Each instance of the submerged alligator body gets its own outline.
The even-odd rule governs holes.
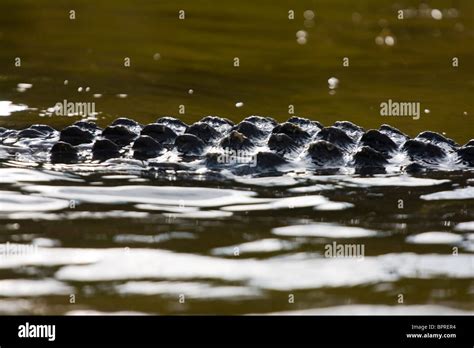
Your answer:
[[[426,131],[412,139],[397,129],[384,124],[378,129],[366,130],[350,122],[340,121],[331,126],[325,127],[319,122],[295,116],[280,124],[270,117],[251,116],[236,124],[224,118],[208,116],[191,125],[172,117],[161,117],[154,123],[142,125],[128,118],[119,118],[103,129],[91,122],[79,121],[59,131],[49,126],[37,124],[22,130],[0,129],[0,159],[58,164],[107,163],[121,161],[138,162],[150,168],[169,170],[194,170],[227,171],[237,175],[269,173],[280,173],[302,169],[318,173],[351,172],[373,174],[391,172],[418,172],[428,170],[474,169],[474,139],[462,146],[438,133]]]

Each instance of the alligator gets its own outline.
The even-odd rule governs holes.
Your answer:
[[[208,116],[190,125],[177,118],[165,116],[150,124],[143,125],[129,118],[118,118],[103,129],[92,122],[81,120],[59,131],[47,125],[35,124],[25,129],[19,130],[0,128],[0,161],[21,161],[77,167],[82,164],[107,163],[121,161],[144,164],[148,168],[179,171],[226,171],[237,175],[279,173],[298,170],[310,171],[314,173],[337,173],[380,174],[391,172],[417,173],[426,171],[469,170],[474,169],[474,139],[462,146],[437,132],[425,131],[412,138],[395,128],[385,124],[376,129],[366,130],[350,121],[339,121],[330,126],[324,126],[318,121],[294,116],[282,123],[275,122],[274,118],[258,116],[247,117],[237,124],[225,118]]]

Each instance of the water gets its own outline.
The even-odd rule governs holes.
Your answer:
[[[1,161],[0,167],[0,313],[69,314],[119,313],[174,314],[314,313],[431,314],[472,313],[474,309],[474,181],[472,171],[450,171],[412,176],[394,174],[363,177],[355,175],[316,175],[310,172],[292,171],[280,177],[215,177],[204,173],[152,175],[138,163],[115,163],[108,166],[52,166],[23,161]],[[283,122],[288,116],[288,105],[294,105],[295,113],[330,124],[337,120],[349,120],[371,129],[387,122],[413,136],[426,129],[442,132],[462,144],[473,137],[473,29],[474,5],[469,1],[439,1],[428,9],[415,0],[404,3],[410,18],[396,20],[397,5],[390,1],[303,1],[291,5],[285,1],[233,2],[231,6],[208,1],[150,2],[146,1],[105,3],[14,1],[2,1],[0,16],[0,126],[19,129],[38,122],[60,128],[80,118],[53,116],[47,109],[64,100],[95,103],[97,123],[102,126],[119,116],[128,116],[146,124],[163,115],[176,115],[189,124],[208,114],[227,117],[236,122],[251,114],[269,115]],[[379,104],[387,99],[421,101],[421,119],[379,116]],[[336,257],[337,246],[355,246],[353,258]],[[451,66],[453,56],[461,58],[458,69]],[[186,20],[178,20],[178,10],[186,9]],[[350,67],[342,67],[342,57],[350,57]],[[14,67],[14,57],[21,57],[22,67]],[[76,20],[68,19],[70,9],[76,10]],[[296,12],[294,21],[287,18],[290,8]],[[124,67],[124,57],[130,57],[131,67]],[[240,67],[233,66],[235,56],[240,59]],[[185,114],[178,114],[180,104],[185,106]]]

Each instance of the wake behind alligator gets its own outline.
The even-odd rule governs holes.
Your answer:
[[[327,127],[316,121],[294,116],[280,124],[270,117],[250,116],[236,124],[225,118],[208,116],[191,125],[172,117],[161,117],[154,123],[143,125],[131,119],[119,118],[103,129],[89,121],[79,121],[59,131],[47,125],[36,124],[22,130],[0,128],[0,160],[5,161],[38,164],[78,171],[82,168],[99,168],[111,171],[133,168],[155,173],[210,173],[236,175],[279,175],[284,173],[305,171],[315,174],[352,174],[415,173],[430,171],[472,170],[474,166],[474,139],[462,146],[438,133],[426,131],[412,139],[401,131],[388,125],[383,125],[378,129],[365,130],[359,126],[347,121],[339,121]]]

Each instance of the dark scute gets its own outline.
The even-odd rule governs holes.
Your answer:
[[[221,134],[208,124],[200,122],[196,122],[187,129],[185,133],[194,135],[201,139],[202,140],[207,143],[209,143],[216,139]]]
[[[201,139],[196,136],[192,134],[184,134],[178,136],[175,140],[175,145],[178,151],[179,152],[186,155],[195,155],[197,156],[202,154],[204,149],[206,145]]]
[[[144,160],[156,157],[160,155],[163,151],[163,146],[153,138],[149,136],[144,135],[136,139],[132,147],[133,151],[133,157],[137,159]]]
[[[273,126],[275,126],[279,123],[276,120],[270,117],[265,117],[259,116],[253,115],[255,116],[250,116],[244,119],[243,121],[249,122],[257,125],[260,124],[265,124]]]
[[[441,143],[443,143],[451,146],[452,147],[458,147],[459,145],[451,139],[448,138],[438,133],[430,131],[424,131],[417,136],[416,139],[423,139],[428,141],[434,144]]]
[[[286,122],[281,124],[280,124],[273,128],[272,132],[273,134],[277,134],[279,133],[284,134],[290,137],[295,141],[300,144],[304,143],[306,141],[310,138],[310,135],[300,127],[297,125],[293,123]]]
[[[51,159],[51,163],[64,163],[66,164],[77,163],[78,159],[78,154],[77,149],[70,144],[65,142],[60,141],[53,145],[50,151]]]
[[[149,124],[144,127],[141,132],[141,135],[146,135],[151,137],[157,141],[164,144],[172,144],[178,135],[169,127],[163,124]]]
[[[276,152],[280,154],[285,154],[290,153],[298,149],[298,145],[291,137],[287,135],[282,133],[277,133],[279,134],[272,134],[268,142],[268,146],[271,150]]]
[[[2,136],[2,140],[7,138],[16,137],[17,137],[19,132],[20,131],[11,129],[7,129],[0,135]]]
[[[207,116],[203,118],[202,118],[200,122],[203,122],[208,124],[212,126],[213,127],[222,126],[225,125],[232,126],[236,125],[230,120],[226,118],[223,118],[215,116]]]
[[[424,166],[416,162],[412,162],[414,163],[411,163],[404,168],[405,172],[409,174],[414,174],[421,173],[427,171],[427,168]]]
[[[104,161],[112,158],[116,158],[120,157],[119,148],[116,144],[111,141],[107,139],[101,139],[94,142],[92,149],[93,159],[95,160]]]
[[[474,167],[474,146],[466,146],[458,150],[458,154],[461,160],[466,164],[472,167]]]
[[[50,126],[49,125],[37,124],[33,124],[35,125],[31,125],[28,129],[33,129],[41,132],[46,135],[48,135],[54,133],[56,130]]]
[[[184,133],[189,126],[185,123],[177,118],[165,116],[160,118],[155,122],[158,124],[163,124],[171,128],[176,132],[180,134]]]
[[[231,133],[227,136],[222,139],[220,143],[220,146],[225,149],[238,150],[244,150],[253,147],[253,145],[251,141],[244,135],[243,134],[236,131],[231,131]]]
[[[406,141],[402,147],[402,150],[406,151],[406,152],[411,159],[417,159],[425,161],[430,161],[442,159],[445,155],[445,152],[439,147],[433,144],[418,140],[411,139]]]
[[[324,127],[321,131],[317,133],[316,138],[318,139],[327,141],[336,145],[343,148],[346,148],[354,144],[354,140],[347,135],[344,131],[338,128],[332,127]]]
[[[18,137],[21,138],[39,138],[47,136],[42,132],[34,129],[27,128],[22,130],[18,133]]]
[[[320,129],[324,127],[319,121],[316,121],[300,117],[295,116],[291,116],[287,121],[287,122],[295,124],[303,128],[315,126],[319,127]]]
[[[321,141],[316,141],[310,144],[308,148],[308,154],[312,161],[314,163],[318,165],[341,164],[343,163],[343,152],[340,148],[333,144],[323,140],[319,140]]]
[[[364,129],[361,127],[349,121],[338,121],[334,123],[334,127],[344,130],[354,132],[364,132]]]
[[[369,147],[364,146],[353,156],[356,173],[365,175],[366,174],[380,174],[385,173],[385,165],[388,163],[383,154]]]
[[[256,159],[257,167],[261,169],[273,169],[277,167],[288,163],[288,161],[286,160],[281,156],[277,154],[270,152],[259,152]]]
[[[221,167],[226,164],[221,160],[221,154],[213,152],[211,153],[207,153],[206,156],[205,160],[206,166],[212,168]]]
[[[474,139],[472,139],[463,146],[465,147],[470,146],[474,146]]]
[[[265,132],[261,130],[253,123],[247,121],[243,121],[236,125],[233,129],[244,135],[248,138],[251,139],[262,138],[265,134]]]
[[[383,134],[390,135],[399,135],[397,136],[408,138],[408,136],[396,128],[386,124],[384,124],[380,126],[379,129]]]
[[[128,127],[137,127],[141,126],[139,123],[134,120],[128,118],[122,117],[120,118],[118,118],[111,123],[110,126],[116,126],[120,125]]]
[[[60,141],[68,143],[72,145],[78,145],[82,144],[91,143],[94,139],[94,135],[90,132],[73,125],[74,126],[69,126],[63,129],[60,133]]]
[[[85,121],[76,121],[73,125],[85,130],[89,131],[93,133],[96,132],[101,131],[101,128],[94,123],[95,122]]]
[[[353,157],[354,161],[356,167],[382,167],[388,163],[387,159],[379,152],[367,146],[363,146]]]
[[[109,126],[105,128],[102,132],[102,136],[120,146],[125,146],[131,143],[137,136],[137,135],[126,127],[121,125],[115,126]]]
[[[362,145],[370,147],[375,150],[380,152],[384,154],[387,154],[396,150],[398,146],[388,136],[382,133],[377,130],[369,130],[362,136],[360,141]]]

